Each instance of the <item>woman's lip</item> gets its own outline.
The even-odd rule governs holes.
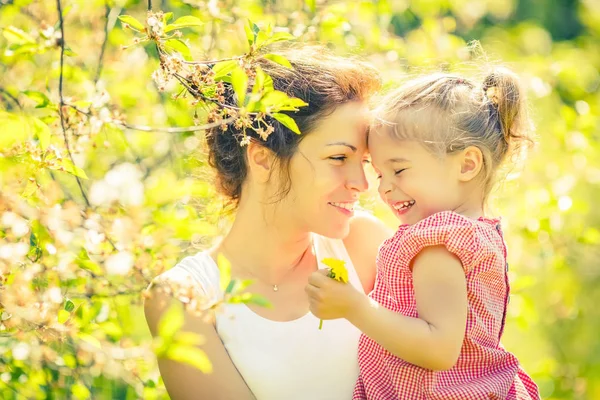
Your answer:
[[[332,206],[337,210],[347,216],[352,216],[354,213],[354,203],[356,202],[329,202],[328,204]],[[352,208],[350,209],[346,209],[348,208],[341,207],[333,203],[342,204],[351,204]]]

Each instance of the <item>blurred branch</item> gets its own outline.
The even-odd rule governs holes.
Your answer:
[[[105,18],[106,20],[104,30],[104,37],[98,62],[98,66],[94,80],[94,84],[98,83],[102,70],[103,66],[103,62],[104,56],[109,34],[116,24],[117,18],[120,13],[122,9],[121,7],[110,8],[107,1],[105,1]]]
[[[63,107],[65,104],[63,94],[64,63],[65,42],[64,27],[64,22],[62,12],[61,0],[57,0],[57,9],[59,16],[60,29],[61,33],[60,45],[61,49],[60,56],[60,65],[59,88],[59,97],[60,101],[59,108],[59,114],[65,145],[71,161],[76,166],[71,152],[63,114]],[[87,206],[90,207],[90,203],[86,195],[79,177],[75,175],[75,178],[79,187],[80,191]]]
[[[147,4],[148,3],[147,9],[148,7],[148,11],[151,11],[152,9],[152,1],[150,0],[148,0]]]
[[[24,395],[20,394],[20,392],[11,385],[8,383],[1,379],[0,378],[0,382],[1,382],[8,388],[14,392],[18,397],[16,398],[26,398]]]
[[[5,89],[1,87],[0,88],[0,93],[4,95],[7,98],[13,101],[18,107],[22,109],[23,108],[18,99]]]

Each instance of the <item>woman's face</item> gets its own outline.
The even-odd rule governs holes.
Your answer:
[[[348,234],[350,220],[354,213],[354,207],[360,193],[367,189],[368,185],[364,170],[364,164],[366,157],[366,135],[368,124],[368,108],[363,102],[350,102],[340,106],[331,114],[323,118],[299,145],[298,149],[290,161],[290,176],[291,186],[289,194],[278,205],[279,210],[297,226],[301,229],[333,238],[343,238]]]

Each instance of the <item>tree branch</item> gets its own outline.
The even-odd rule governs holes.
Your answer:
[[[101,49],[98,62],[98,66],[94,80],[94,84],[96,84],[100,78],[103,66],[103,60],[108,39],[109,34],[116,24],[117,18],[121,11],[121,7],[116,7],[112,9],[108,6],[108,1],[105,1],[105,16],[106,20],[104,30],[104,38]]]
[[[224,124],[229,124],[235,120],[234,116],[229,118],[208,124],[195,126],[179,127],[167,128],[153,127],[147,126],[133,125],[118,121],[111,121],[116,125],[129,129],[147,132],[154,132],[177,133],[192,132],[206,130],[213,128],[218,127]]]
[[[61,0],[56,1],[59,19],[61,35],[60,44],[61,48],[60,57],[59,95],[60,102],[59,107],[59,114],[65,145],[71,161],[76,166],[71,152],[63,114],[63,106],[65,105],[63,93],[64,65],[65,39],[64,30],[64,22],[62,12]],[[79,177],[75,175],[75,178],[79,187],[80,191],[87,206],[90,207],[90,203],[86,195]]]

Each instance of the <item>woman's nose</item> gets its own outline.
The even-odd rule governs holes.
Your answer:
[[[365,173],[364,166],[361,161],[359,166],[352,169],[351,176],[349,176],[347,182],[347,186],[349,189],[361,192],[368,190],[369,184]]]

